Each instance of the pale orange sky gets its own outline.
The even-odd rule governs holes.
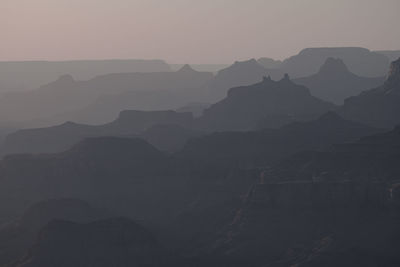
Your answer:
[[[131,58],[151,59],[158,58],[173,63],[231,63],[232,61],[265,56],[281,59],[296,53],[304,47],[337,46],[362,46],[373,50],[382,49],[400,49],[400,0],[199,0],[195,1],[189,0],[0,0],[0,60],[57,60]]]

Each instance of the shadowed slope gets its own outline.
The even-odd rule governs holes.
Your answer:
[[[142,227],[130,220],[125,218],[114,218],[106,220],[98,221],[86,224],[79,224],[71,222],[58,220],[51,222],[42,229],[36,243],[32,248],[27,256],[14,266],[23,267],[29,267],[40,266],[44,267],[63,266],[67,267],[84,266],[107,266],[126,267],[131,266],[146,267],[161,266],[165,263],[167,256],[165,251],[156,240],[151,233]]]
[[[369,124],[378,127],[383,127],[390,128],[400,123],[400,58],[396,61],[392,62],[390,70],[387,79],[383,85],[377,88],[366,91],[357,96],[346,99],[344,104],[340,109],[340,114],[347,118]]]

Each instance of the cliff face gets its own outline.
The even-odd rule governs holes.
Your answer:
[[[343,106],[341,107],[339,112],[345,117],[354,120],[360,121],[374,126],[391,128],[400,123],[400,74],[399,70],[400,66],[400,60],[392,62],[389,73],[385,82],[384,85],[374,89],[366,91],[357,96],[346,99]]]
[[[398,237],[400,232],[397,226],[399,222],[398,211],[391,210],[387,207],[395,208],[389,200],[388,187],[383,183],[356,183],[344,180],[335,182],[284,182],[259,184],[253,187],[248,195],[245,204],[239,208],[231,224],[224,229],[224,233],[215,243],[216,258],[230,266],[339,266],[355,266],[361,264],[365,266],[396,266],[400,261],[398,251],[400,244]]]
[[[226,231],[226,238],[216,244],[222,259],[230,263],[229,266],[300,266],[304,267],[323,266],[343,266],[348,267],[361,265],[370,267],[383,265],[394,267],[400,263],[398,252],[400,247],[398,226],[399,220],[397,216],[391,216],[388,212],[370,211],[330,208],[317,212],[313,212],[295,208],[290,210],[268,209],[255,204],[250,204],[243,208],[236,222]]]
[[[395,61],[391,63],[391,66],[389,71],[387,80],[385,83],[384,87],[385,87],[390,91],[386,93],[394,93],[399,94],[400,92],[400,58]]]

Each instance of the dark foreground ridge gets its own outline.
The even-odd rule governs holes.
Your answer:
[[[166,261],[167,257],[166,253],[153,236],[147,230],[130,220],[125,218],[113,218],[105,220],[97,221],[86,224],[81,224],[65,221],[56,220],[49,223],[40,231],[38,239],[25,258],[13,266],[27,267],[42,266],[42,267],[59,266],[147,266],[160,266]]]

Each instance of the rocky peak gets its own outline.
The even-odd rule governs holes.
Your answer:
[[[224,79],[230,83],[229,85],[230,88],[234,86],[241,85],[245,85],[256,82],[259,79],[266,74],[266,69],[258,63],[255,59],[244,61],[237,61],[232,65],[226,68],[219,71],[216,77],[218,79]],[[234,84],[231,84],[232,81],[235,81]]]
[[[269,76],[263,76],[263,83],[268,83],[272,81],[271,77]]]
[[[189,64],[185,64],[182,68],[178,70],[178,72],[183,73],[189,73],[196,72]]]
[[[328,57],[325,62],[321,67],[318,73],[321,74],[326,74],[328,75],[337,74],[335,75],[340,74],[346,73],[345,74],[349,73],[349,71],[347,67],[343,61],[339,58],[336,58]]]
[[[60,88],[63,89],[73,86],[76,81],[74,79],[71,75],[62,75],[56,80],[52,82],[41,87],[41,88],[45,89],[49,89],[53,90],[55,88],[60,90]]]
[[[258,63],[266,68],[271,69],[269,68],[273,69],[280,68],[282,63],[283,62],[279,60],[275,60],[271,58],[267,58],[265,57],[257,60]]]
[[[292,82],[288,73],[285,73],[283,77],[279,82],[282,83],[286,83],[284,84],[288,83],[291,84]]]

